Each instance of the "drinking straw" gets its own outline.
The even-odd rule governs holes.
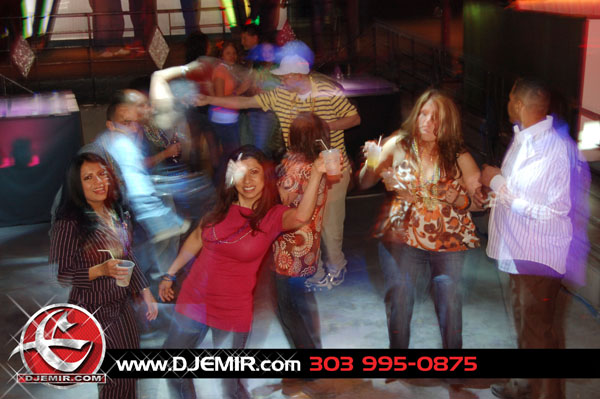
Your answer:
[[[111,257],[114,260],[115,259],[110,250],[106,250],[100,249],[96,251],[101,252],[108,252]]]
[[[380,146],[382,138],[382,135],[380,135],[378,142],[378,146]]]
[[[319,139],[315,140],[318,141],[322,144],[325,149],[325,150],[329,150],[329,149],[323,141],[324,140]]]

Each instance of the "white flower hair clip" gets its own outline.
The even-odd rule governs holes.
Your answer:
[[[236,161],[229,160],[227,167],[225,178],[225,185],[227,189],[233,186],[238,182],[243,179],[247,171],[247,167],[243,165],[241,159],[243,154],[240,153]]]

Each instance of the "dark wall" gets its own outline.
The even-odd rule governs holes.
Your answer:
[[[516,76],[533,76],[547,81],[553,89],[569,101],[579,102],[583,52],[582,46],[584,36],[585,18],[540,13],[517,11],[500,7],[497,3],[473,1],[466,3],[463,10],[464,22],[465,91],[467,103],[474,106],[485,103],[485,96],[498,89],[498,80],[504,80],[503,93],[498,94],[506,95]]]

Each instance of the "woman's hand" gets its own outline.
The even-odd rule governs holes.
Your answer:
[[[177,142],[177,143],[170,144],[163,152],[164,152],[166,158],[169,158],[179,156],[181,152],[181,143]]]
[[[477,188],[472,198],[473,202],[478,209],[486,209],[491,207],[492,203],[491,199],[496,195],[494,194],[489,187],[481,186]]]
[[[209,97],[201,93],[197,95],[195,104],[197,107],[201,107],[209,104]]]
[[[326,172],[325,164],[322,153],[318,155],[320,156],[313,162],[312,169],[313,171],[317,171],[318,173],[325,174]]]
[[[173,281],[163,280],[159,283],[159,295],[160,299],[164,302],[168,302],[174,299],[175,295],[175,293],[172,287],[173,287]]]
[[[158,314],[158,310],[157,303],[151,292],[149,288],[146,288],[142,291],[142,295],[147,308],[146,316],[147,320],[151,321],[156,319]]]
[[[123,261],[119,259],[110,259],[99,265],[100,267],[102,277],[103,276],[115,278],[117,280],[124,280],[129,275],[129,271],[125,268],[118,267],[118,264]]]
[[[450,204],[453,205],[456,201],[458,197],[459,193],[455,188],[451,187],[450,187],[446,190],[445,197],[445,201]]]
[[[414,195],[409,191],[403,183],[399,181],[397,177],[394,169],[390,167],[384,170],[381,174],[382,180],[386,188],[386,190],[395,192],[396,197],[410,203],[414,203],[415,199]]]

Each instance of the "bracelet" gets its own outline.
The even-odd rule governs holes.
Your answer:
[[[161,277],[163,281],[169,281],[173,282],[176,281],[177,278],[176,275],[172,275],[168,273],[166,273]]]
[[[186,77],[187,73],[189,69],[190,68],[186,65],[182,65],[181,67],[180,65],[180,69],[181,71],[182,77]]]
[[[455,201],[452,205],[455,209],[461,211],[469,208],[471,204],[471,199],[469,195],[465,195],[466,199],[465,203],[463,206],[459,207],[454,206]],[[458,200],[458,197],[457,198]]]

